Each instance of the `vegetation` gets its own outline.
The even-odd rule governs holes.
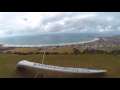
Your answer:
[[[12,53],[17,52],[31,52],[29,51],[36,52],[37,50],[37,48],[33,47],[27,47],[23,48],[23,47],[20,48],[21,47],[13,49],[11,51]]]
[[[106,46],[98,48],[98,50],[103,50],[104,48],[107,52],[111,52],[111,51],[116,49],[119,50],[120,50],[120,46],[113,46],[115,47],[109,46]]]
[[[52,50],[40,50],[40,52],[45,52],[43,51],[53,53],[55,52],[60,53],[67,53],[65,52],[69,53],[73,53],[73,49],[70,47],[64,46],[60,46],[62,47],[58,47],[58,49]]]
[[[75,55],[70,54],[64,55],[57,54],[55,55],[46,55],[45,57],[44,64],[54,65],[68,67],[88,68],[93,69],[99,69],[108,70],[108,72],[103,74],[83,74],[65,73],[61,72],[53,71],[44,70],[44,75],[45,73],[46,78],[120,78],[120,55],[116,55],[106,54],[107,55],[101,54],[81,54]],[[40,54],[25,55],[13,54],[0,54],[0,78],[34,78],[37,72],[40,71],[39,76],[38,74],[37,78],[43,78],[42,73],[40,70],[33,68],[27,67],[21,70],[16,69],[16,67],[17,63],[21,60],[26,60],[41,63],[42,57],[42,55]]]
[[[42,57],[44,51],[46,52],[44,63],[45,64],[61,66],[66,67],[73,67],[84,68],[97,69],[101,69],[109,71],[107,73],[97,74],[82,74],[66,73],[54,71],[43,70],[46,77],[47,78],[120,78],[120,47],[115,47],[111,49],[111,47],[106,47],[98,48],[97,50],[91,49],[92,50],[80,48],[74,48],[66,46],[61,46],[54,50],[39,50],[38,49],[34,47],[18,48],[10,48],[12,49],[7,48],[8,51],[6,51],[1,48],[0,55],[0,78],[34,78],[36,74],[38,71],[40,72],[37,78],[43,78],[42,74],[42,70],[40,70],[33,68],[27,67],[21,70],[16,69],[16,66],[18,62],[22,60],[26,60],[36,62],[41,63]]]

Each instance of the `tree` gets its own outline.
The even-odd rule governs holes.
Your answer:
[[[73,49],[74,54],[81,54],[81,53],[78,49],[74,48]]]

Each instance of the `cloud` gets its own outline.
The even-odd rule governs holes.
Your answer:
[[[120,30],[120,13],[118,12],[0,12],[0,32],[1,36],[0,37],[11,36],[21,35],[32,34],[50,33],[58,32],[118,32],[119,34]]]

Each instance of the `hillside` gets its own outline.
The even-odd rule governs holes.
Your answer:
[[[76,55],[71,55],[67,54],[69,55],[45,55],[44,65],[45,64],[54,65],[66,67],[73,67],[84,68],[97,69],[101,69],[108,70],[108,72],[103,74],[82,74],[66,73],[54,71],[50,71],[44,70],[45,77],[48,78],[119,78],[120,76],[120,55],[113,55],[105,54],[107,55],[101,54],[91,54],[85,55],[87,54],[80,55],[82,54]],[[43,78],[42,74],[40,70],[28,67],[27,67],[24,69],[20,70],[16,69],[16,67],[17,63],[21,60],[26,60],[41,63],[42,57],[42,55],[40,54],[27,55],[9,54],[0,54],[0,78],[34,78],[37,72],[40,71],[39,76],[38,74],[37,78]]]

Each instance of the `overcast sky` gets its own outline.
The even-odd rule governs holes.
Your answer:
[[[79,33],[88,32],[109,32],[116,32],[120,33],[120,12],[0,12],[0,37],[11,36],[21,35],[32,34],[52,33],[58,33],[65,32],[63,33],[74,32],[81,32]]]

